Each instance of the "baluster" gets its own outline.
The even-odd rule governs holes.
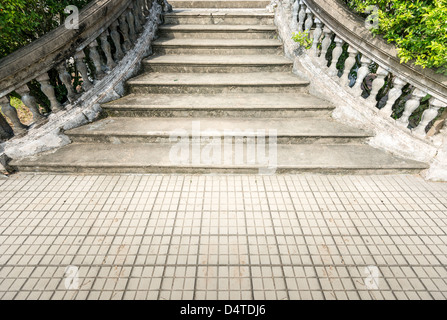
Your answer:
[[[439,141],[439,138],[437,138],[438,132],[439,134],[446,125],[447,113],[447,108],[446,108],[439,117],[433,124],[433,126],[429,129],[427,133],[427,137],[431,137],[435,136],[435,140],[432,141],[434,142]],[[446,106],[447,107],[447,103],[443,106]]]
[[[124,57],[124,52],[122,51],[121,44],[121,39],[120,35],[117,30],[118,25],[119,27],[119,22],[117,21],[115,21],[111,24],[110,31],[111,29],[110,33],[112,40],[113,40],[116,51],[115,52],[115,58],[118,62],[119,61]]]
[[[329,29],[329,27],[325,26],[323,30],[324,34],[324,38],[322,42],[321,49],[321,54],[319,60],[319,64],[323,67],[327,67],[328,62],[326,58],[326,55],[329,48],[332,42],[332,37],[333,33],[332,30]]]
[[[135,19],[129,5],[129,8],[126,9],[126,17],[129,28],[129,35],[132,42],[133,43],[135,43],[137,39],[137,37],[135,29]]]
[[[68,93],[67,96],[69,102],[72,103],[75,101],[76,97],[76,93],[74,89],[72,84],[72,80],[71,76],[67,70],[66,64],[67,63],[63,62],[56,68],[59,74],[59,77],[66,88]]]
[[[145,0],[138,0],[140,1],[141,13],[143,16],[143,24],[147,23],[146,22],[146,16],[148,15],[149,11],[147,7],[146,2]]]
[[[304,31],[304,27],[306,16],[306,12],[307,8],[306,4],[304,4],[303,0],[300,0],[300,10],[298,14],[298,32],[302,32]]]
[[[369,66],[371,63],[373,61],[364,55],[362,55],[361,62],[361,66],[358,71],[357,74],[357,79],[355,84],[352,88],[352,92],[354,96],[359,97],[361,96],[363,92],[362,87],[363,82],[366,77],[369,73]]]
[[[56,98],[54,89],[52,85],[50,84],[49,80],[50,80],[48,75],[46,72],[44,73],[35,79],[41,84],[41,91],[46,95],[50,102],[50,105],[51,111],[55,113],[60,111],[63,110],[60,103],[59,102]]]
[[[411,98],[406,102],[404,112],[402,116],[397,120],[397,124],[405,128],[407,128],[409,124],[409,119],[410,117],[413,113],[420,105],[422,98],[424,98],[427,94],[421,90],[417,88],[416,88],[411,95]]]
[[[336,46],[332,53],[332,61],[330,67],[328,71],[328,75],[331,77],[334,77],[338,75],[338,71],[337,66],[338,61],[343,52],[343,45],[344,41],[336,35],[334,42],[335,40]]]
[[[124,40],[123,46],[124,52],[128,52],[131,48],[131,43],[129,33],[129,27],[126,20],[126,13],[123,13],[119,18],[119,27]]]
[[[2,98],[0,98],[0,103],[2,112],[9,118],[13,125],[13,133],[18,136],[26,133],[27,126],[22,123],[21,122],[18,116],[17,111],[14,107],[11,106],[10,101],[10,96],[6,96]]]
[[[407,83],[398,77],[396,77],[393,82],[393,87],[390,91],[389,90],[387,104],[378,112],[381,114],[385,117],[390,117],[392,113],[392,108],[395,103],[402,94],[402,90],[403,88],[406,84]]]
[[[372,104],[376,105],[377,101],[377,96],[380,90],[384,86],[385,82],[385,78],[388,76],[389,72],[381,67],[379,65],[379,67],[376,73],[377,75],[376,79],[374,80],[372,84],[372,88],[369,96],[366,100]]]
[[[91,43],[89,45],[90,50],[89,52],[89,56],[91,60],[92,60],[95,67],[96,73],[95,72],[96,78],[98,80],[102,79],[105,75],[104,71],[102,69],[101,59],[99,54],[97,50],[98,44],[97,40],[96,39]]]
[[[356,63],[356,56],[358,55],[359,51],[350,45],[348,48],[348,53],[349,55],[345,62],[345,68],[344,68],[342,77],[339,79],[339,83],[342,87],[343,86],[349,87],[351,81],[349,77],[350,74],[352,69]]]
[[[323,32],[322,27],[322,22],[317,18],[316,17],[314,21],[316,25],[316,28],[313,35],[313,42],[312,47],[309,53],[309,55],[313,57],[317,57],[319,56],[319,52],[318,45],[320,41],[321,36]]]
[[[77,68],[81,74],[83,82],[82,85],[83,90],[86,92],[92,88],[93,86],[92,82],[89,80],[88,76],[88,72],[86,63],[84,61],[85,55],[83,51],[80,51],[75,54],[74,58],[75,58]]]
[[[139,0],[141,4],[142,12],[145,18],[146,17],[147,17],[149,13],[149,10],[147,5],[147,1],[145,0]]]
[[[150,0],[146,0],[148,9],[151,10],[152,10],[154,6],[154,2]]]
[[[434,123],[433,127],[428,131],[426,137],[431,137],[431,140],[435,146],[439,147],[444,146],[444,150],[446,150],[447,148],[447,121],[445,117],[443,118],[445,119],[438,121],[442,121],[442,126],[436,126],[436,123]],[[445,110],[441,116],[442,117],[447,111],[446,112]]]
[[[142,15],[143,13],[143,17],[144,21],[146,21],[146,17],[148,14],[147,6],[146,5],[146,1],[144,0],[138,0],[140,4]]]
[[[13,130],[7,121],[0,112],[0,140],[6,140],[12,138],[14,134],[13,131]]]
[[[133,12],[134,20],[134,24],[136,33],[140,33],[142,31],[142,27],[137,4],[135,0],[131,6],[133,8],[129,9]]]
[[[100,35],[101,47],[106,56],[106,61],[107,59],[106,65],[107,67],[110,71],[117,66],[114,60],[113,59],[111,51],[111,47],[108,41],[108,36],[109,34],[107,30]]]
[[[306,10],[307,18],[305,22],[305,31],[309,33],[310,36],[311,29],[313,25],[313,14],[309,9]]]
[[[444,103],[443,103],[439,100],[435,98],[431,98],[429,102],[430,104],[429,109],[425,110],[422,116],[422,118],[419,124],[413,131],[414,134],[419,137],[424,138],[426,135],[426,128],[430,122],[434,120],[438,115],[439,111],[441,107],[444,107]]]
[[[294,13],[292,14],[291,29],[293,31],[298,30],[298,16],[299,4],[299,0],[295,0],[292,11]]]
[[[142,14],[142,6],[140,2],[140,0],[135,0],[133,4],[134,8],[135,16],[135,18],[138,18],[138,21],[140,25],[141,29],[144,24],[144,18]]]
[[[21,100],[26,107],[30,110],[33,116],[33,122],[36,123],[43,121],[46,118],[39,113],[39,107],[34,97],[30,95],[30,91],[27,85],[23,85],[23,86],[16,90],[16,91],[20,96],[21,94]]]

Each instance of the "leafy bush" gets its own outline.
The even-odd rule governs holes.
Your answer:
[[[0,0],[0,58],[1,58],[13,52],[19,48],[29,43],[55,28],[63,22],[66,15],[63,11],[69,5],[76,5],[79,9],[92,0]]]
[[[292,39],[306,49],[310,49],[311,48],[313,43],[313,39],[310,39],[310,36],[308,31],[303,31],[305,32],[297,32],[293,34]]]
[[[372,31],[376,34],[382,34],[388,41],[396,44],[399,56],[403,63],[414,60],[414,63],[424,68],[439,68],[441,72],[447,73],[447,0],[415,0],[411,1],[405,0],[343,0],[349,7],[366,16],[365,9],[369,6],[374,5],[379,8],[379,27]]]

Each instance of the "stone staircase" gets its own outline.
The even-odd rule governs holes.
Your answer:
[[[330,118],[333,108],[328,102],[308,94],[308,83],[292,73],[292,63],[282,55],[282,44],[277,38],[272,14],[264,10],[269,1],[235,0],[218,1],[204,0],[182,1],[170,0],[175,10],[164,15],[165,23],[159,30],[160,38],[153,43],[154,55],[143,62],[144,73],[128,81],[128,96],[101,106],[110,117],[67,132],[73,143],[60,149],[30,158],[12,161],[11,165],[20,171],[43,172],[116,173],[255,173],[265,167],[274,168],[277,173],[315,172],[320,173],[360,173],[373,174],[418,172],[427,167],[423,164],[395,157],[383,151],[370,147],[365,142],[372,134],[340,124]],[[182,137],[192,143],[183,145],[190,157],[182,158],[182,153],[173,153],[174,147],[178,147]],[[249,154],[264,147],[265,158],[275,159],[267,164]],[[209,156],[205,161],[202,157],[205,149]],[[174,154],[183,159],[178,162]],[[197,132],[203,138],[197,139]],[[199,159],[193,157],[195,151]]]

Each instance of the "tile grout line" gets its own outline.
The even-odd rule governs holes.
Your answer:
[[[269,209],[269,214],[272,226],[274,236],[278,253],[278,255],[280,262],[282,274],[282,276],[286,290],[287,300],[290,300],[290,295],[285,275],[281,251],[279,247],[278,241],[278,237],[276,231],[276,229],[272,214],[271,213],[271,208],[270,201],[269,197],[267,193],[267,189],[265,183],[265,179],[270,178],[270,176],[262,176],[261,178],[263,185],[263,191],[267,200],[267,205]],[[276,283],[275,285],[275,290],[276,288]]]
[[[204,199],[205,199],[204,195],[202,191],[196,190],[195,192],[195,196],[194,207],[197,203],[197,195],[200,191],[201,193],[202,202],[201,205],[201,219],[200,224],[199,241],[197,251],[196,266],[194,283],[193,290],[193,296],[192,300],[196,300],[197,298],[197,285],[199,269],[200,264],[199,263],[201,249],[202,241],[203,220],[204,214]],[[206,178],[205,180],[203,190],[206,190]],[[191,184],[192,180],[191,178],[189,187],[189,191],[191,191]]]
[[[309,251],[309,255],[311,262],[312,260],[312,267],[314,271],[320,290],[323,299],[325,299],[324,292],[321,283],[320,278],[316,269],[314,261],[312,254],[311,255]],[[300,226],[301,231],[304,233],[302,228],[302,224],[300,222],[300,218],[298,217],[296,207],[294,202],[292,200],[292,206],[294,207],[295,211],[295,215]],[[286,183],[286,188],[291,199],[293,199],[292,194],[291,196],[289,184]],[[306,237],[303,237],[303,239],[307,248],[309,247]],[[296,190],[295,182],[291,182],[295,187]],[[300,184],[301,186],[301,181]],[[301,299],[301,294],[300,297]]]
[[[149,223],[151,217],[153,212],[151,209],[149,212],[149,216],[146,224],[144,232],[141,236],[141,242],[138,248],[134,262],[131,267],[128,278],[128,280],[124,289],[124,292],[121,300],[124,300],[125,296],[128,291],[128,289],[129,283],[132,278],[132,275],[135,269],[135,263],[140,253],[143,242],[145,237],[147,233],[147,230]],[[148,183],[148,181],[147,180],[143,189],[144,190],[146,190],[141,193],[147,192],[146,187]],[[153,189],[152,189],[154,185],[152,185],[150,190],[149,195]],[[152,209],[155,203],[155,201],[152,205]],[[158,192],[157,190],[157,194],[158,196]],[[145,212],[144,210],[143,213]]]
[[[104,262],[108,256],[117,236],[116,232],[114,235],[111,235],[112,239],[109,247],[104,255],[103,264]],[[116,181],[115,181],[113,190],[114,189],[116,188],[120,181],[119,177]],[[91,289],[93,289],[96,283],[97,278],[96,276],[92,283]],[[92,290],[90,290],[85,299],[88,300],[89,300]],[[102,267],[99,267],[98,271],[98,275],[100,272]],[[110,184],[109,182],[108,185]],[[121,222],[122,224],[122,221]]]
[[[251,290],[249,291],[251,292],[252,300],[255,300],[254,288],[253,279],[252,263],[251,258],[252,256],[250,252],[250,241],[248,233],[248,229],[247,216],[245,209],[246,206],[245,201],[245,197],[243,196],[242,198],[244,210],[244,216],[246,235],[247,248],[248,258],[248,269],[249,273]],[[237,192],[236,183],[233,178],[233,181],[235,186],[234,191],[235,189],[235,195]],[[244,193],[243,182],[241,182],[241,189],[243,195]]]
[[[168,250],[165,265],[164,263],[164,268],[162,276],[162,280],[160,284],[160,288],[158,294],[157,300],[160,300],[162,291],[163,283],[165,279],[167,265],[167,261],[170,251],[171,253],[173,235],[171,235],[169,244],[168,246]],[[177,205],[177,208],[175,212],[175,217],[177,217],[179,210],[181,195],[183,194],[184,190],[185,177],[183,175],[182,180],[182,186],[181,188],[179,201]],[[166,191],[163,198],[165,199],[166,197]],[[177,182],[179,177],[175,177],[177,178],[175,181]],[[170,182],[172,177],[170,177],[169,182]],[[173,226],[174,227],[175,225],[175,221]],[[177,257],[178,259],[178,254]]]

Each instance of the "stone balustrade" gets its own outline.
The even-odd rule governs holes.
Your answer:
[[[10,121],[12,128],[0,113],[0,141],[26,135],[30,129],[37,128],[51,120],[52,116],[79,106],[84,101],[83,96],[94,89],[106,76],[112,72],[132,49],[146,24],[158,25],[161,21],[160,6],[166,11],[170,9],[165,0],[97,0],[86,6],[80,13],[78,29],[67,29],[63,25],[14,53],[0,60],[0,104],[2,112]],[[19,118],[17,111],[11,104],[11,96],[19,97],[32,114],[32,123],[28,125],[23,124]],[[33,96],[30,83],[40,88],[38,93],[47,98],[51,109],[44,111],[37,101],[37,96]],[[54,74],[67,91],[64,97],[56,96]]]
[[[401,63],[396,47],[379,36],[375,36],[367,27],[365,19],[349,10],[345,4],[337,0],[272,0],[267,9],[275,14],[275,24],[278,29],[278,34],[284,44],[285,55],[294,60],[294,72],[310,82],[309,89],[311,93],[332,103],[336,108],[332,115],[334,119],[353,126],[374,132],[374,136],[368,140],[369,144],[405,158],[427,163],[431,168],[422,174],[428,179],[447,181],[447,128],[445,124],[447,117],[447,77],[428,68],[424,69],[411,63]],[[306,32],[312,43],[310,47],[293,41],[293,33]]]
[[[414,66],[401,64],[397,61],[394,54],[383,52],[382,47],[378,46],[376,40],[368,41],[372,36],[365,37],[365,31],[370,32],[366,29],[359,32],[361,25],[357,24],[353,25],[347,24],[347,19],[340,19],[340,15],[353,16],[336,1],[297,0],[293,2],[291,27],[297,31],[308,31],[313,43],[307,54],[314,59],[316,65],[320,67],[343,88],[357,99],[361,99],[360,103],[377,109],[378,116],[384,117],[419,138],[433,140],[433,136],[439,133],[447,114],[440,115],[441,108],[447,107],[447,85],[441,75],[437,75],[427,70],[420,70]],[[420,120],[414,128],[410,124],[410,118],[419,107],[422,100],[429,98],[428,107],[423,112]],[[396,104],[406,99],[403,113],[397,118],[393,111]],[[439,119],[437,129],[431,130],[435,119]],[[345,60],[340,60],[343,55]]]

